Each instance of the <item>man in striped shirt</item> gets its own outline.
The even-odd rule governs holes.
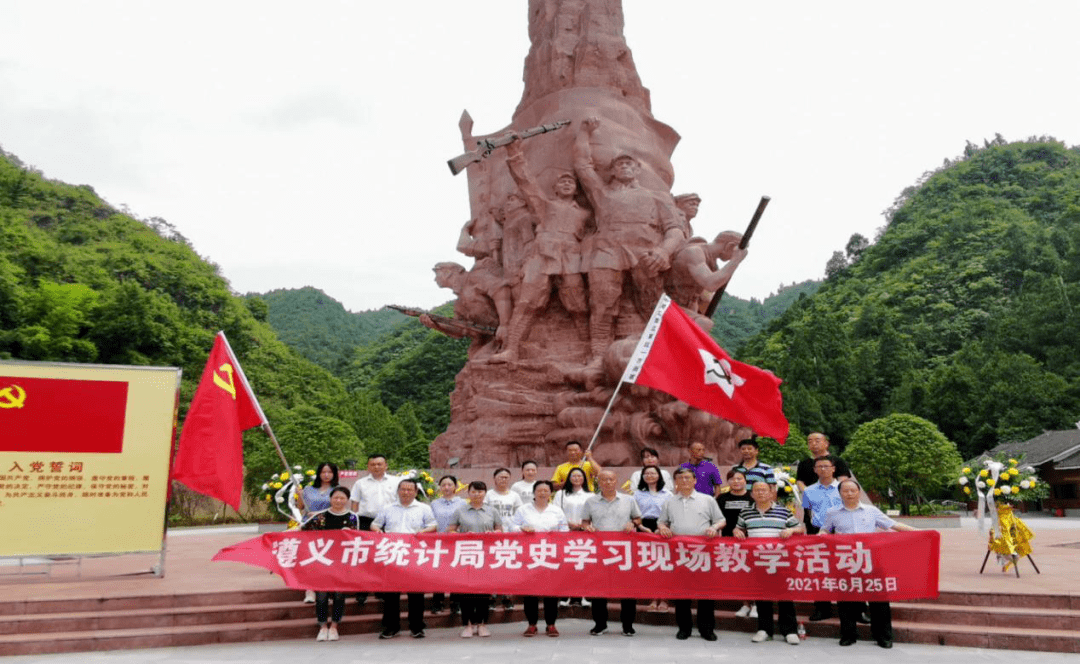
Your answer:
[[[735,468],[742,470],[746,478],[747,486],[753,487],[759,481],[765,482],[775,488],[776,482],[775,474],[772,467],[758,460],[759,450],[759,444],[756,439],[747,439],[739,442],[739,451],[743,462]]]
[[[739,515],[734,535],[737,539],[755,538],[787,538],[795,534],[804,534],[805,528],[790,511],[775,502],[773,487],[764,481],[759,481],[753,485],[751,495],[755,504],[743,510]],[[792,601],[779,601],[778,606],[779,629],[785,636],[785,640],[792,645],[798,645],[800,641],[797,632],[796,611]],[[756,601],[758,616],[758,630],[752,638],[752,642],[758,643],[772,639],[774,630],[773,605],[772,600],[760,600]]]

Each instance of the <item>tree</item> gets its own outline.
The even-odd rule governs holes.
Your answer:
[[[857,429],[843,455],[865,488],[897,498],[903,514],[908,515],[910,505],[918,499],[940,491],[948,480],[956,475],[962,460],[955,444],[946,438],[932,422],[913,415],[896,413],[867,422]]]
[[[364,454],[363,446],[352,427],[339,419],[322,414],[319,409],[309,406],[300,406],[289,411],[275,428],[275,433],[288,462],[306,469],[315,468],[317,464],[328,461],[343,467],[345,459],[361,459]],[[250,491],[260,486],[273,474],[283,472],[282,464],[268,437],[260,432],[251,434],[250,441],[245,446],[246,482]]]
[[[862,253],[870,244],[868,239],[860,233],[854,233],[849,239],[845,247],[845,252],[848,264],[853,264],[858,261]]]
[[[761,437],[757,439],[760,447],[759,452],[759,459],[764,462],[775,467],[792,466],[797,465],[800,460],[811,456],[807,446],[805,436],[796,425],[792,425],[786,442],[782,445],[773,438]]]
[[[845,269],[848,265],[847,260],[842,252],[838,251],[834,251],[831,257],[826,263],[825,270],[826,278],[831,278]]]

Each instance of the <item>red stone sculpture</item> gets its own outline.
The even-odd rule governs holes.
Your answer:
[[[447,467],[453,458],[460,467],[513,466],[528,458],[550,466],[562,460],[566,440],[590,440],[658,297],[665,290],[707,330],[712,322],[700,315],[712,292],[724,286],[747,252],[738,249],[739,233],[722,233],[711,242],[693,236],[692,225],[701,198],[694,193],[673,198],[671,156],[680,136],[652,116],[648,90],[642,86],[623,36],[623,14],[620,0],[529,0],[530,48],[525,65],[525,90],[510,125],[486,136],[502,138],[481,160],[466,167],[472,218],[463,229],[457,250],[475,260],[471,270],[439,263],[438,280],[458,296],[454,314],[461,327],[424,323],[452,335],[472,337],[468,363],[456,378],[450,427],[430,445],[432,467]],[[623,386],[602,428],[593,453],[603,465],[636,465],[641,447],[658,448],[665,466],[681,463],[689,440],[702,440],[720,465],[738,462],[737,441],[751,436],[751,431],[697,410],[649,388]],[[464,112],[459,126],[466,151],[477,148],[472,119]],[[569,119],[567,127],[522,139],[517,133]]]

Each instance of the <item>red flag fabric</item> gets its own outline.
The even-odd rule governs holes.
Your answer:
[[[20,377],[0,375],[0,452],[115,453],[122,453],[128,389],[128,382]]]
[[[242,492],[243,456],[241,431],[265,423],[265,418],[223,333],[219,332],[183,425],[177,454],[173,466],[171,477],[200,493],[217,498],[238,509]]]
[[[940,533],[933,531],[747,539],[676,536],[667,540],[654,534],[611,532],[568,532],[399,535],[350,530],[272,532],[220,550],[213,559],[263,567],[281,576],[289,587],[325,591],[492,593],[526,595],[539,589],[551,596],[571,596],[587,587],[594,598],[659,597],[671,599],[743,599],[767,598],[800,601],[896,601],[939,596]]]
[[[757,434],[774,438],[782,443],[787,439],[789,425],[783,413],[782,398],[779,387],[782,381],[771,372],[734,360],[678,306],[665,294],[660,299],[623,376],[622,381],[648,386],[674,396],[692,406],[753,429]]]

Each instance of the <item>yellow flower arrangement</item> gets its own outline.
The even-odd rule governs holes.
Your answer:
[[[973,460],[961,469],[956,480],[958,488],[966,496],[976,497],[984,495],[993,495],[1003,504],[1009,502],[1029,501],[1044,497],[1049,494],[1048,486],[1037,482],[1035,467],[1025,465],[1022,455],[1012,459],[1000,454],[995,456],[985,455]],[[971,467],[977,468],[981,465],[986,467],[973,472]],[[991,469],[997,473],[996,479]]]

